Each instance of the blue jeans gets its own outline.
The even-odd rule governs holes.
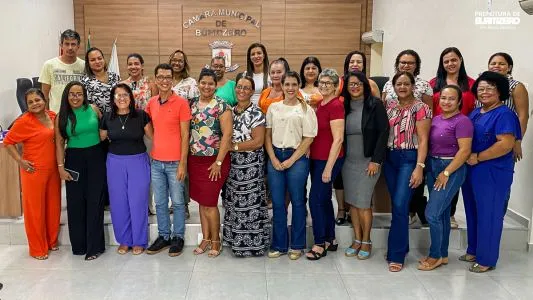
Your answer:
[[[152,160],[151,165],[151,172],[152,188],[155,200],[159,235],[167,240],[173,237],[179,237],[184,238],[185,228],[185,212],[184,189],[184,182],[179,181],[176,177],[179,164],[179,161],[164,161]],[[173,213],[173,230],[171,235],[171,227],[169,210],[168,205],[168,201],[169,195],[172,203]]]
[[[333,210],[332,195],[332,186],[335,179],[340,173],[345,158],[338,158],[333,166],[331,174],[331,180],[325,184],[322,180],[322,175],[327,162],[326,160],[311,160],[311,186],[309,202],[310,210],[312,218],[312,226],[315,244],[320,245],[335,240],[335,214]]]
[[[425,212],[426,218],[430,226],[431,245],[429,255],[429,257],[434,258],[448,257],[448,252],[450,229],[450,221],[451,203],[454,196],[459,190],[466,178],[466,166],[463,165],[449,176],[445,189],[438,191],[433,188],[435,182],[440,173],[452,162],[452,159],[441,159],[430,156],[427,160],[427,167],[426,180],[429,192],[429,200]]]
[[[290,196],[292,207],[291,238],[290,249],[299,250],[305,249],[306,243],[306,207],[304,191],[307,178],[309,174],[309,159],[304,155],[299,159],[288,169],[281,171],[276,170],[269,159],[267,165],[268,174],[267,172],[268,184],[272,196],[273,216],[273,235],[271,249],[283,252],[287,252],[289,247],[289,237],[287,225],[287,209],[285,203],[286,190],[288,190]],[[293,149],[281,149],[274,147],[274,152],[278,160],[282,162],[291,157],[295,150]]]
[[[417,150],[389,150],[383,168],[387,186],[391,197],[392,207],[392,217],[388,239],[387,261],[403,264],[406,256],[409,250],[409,205],[414,189],[410,188],[409,184],[412,173],[416,166],[417,160]]]

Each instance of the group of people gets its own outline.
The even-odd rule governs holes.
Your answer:
[[[155,254],[167,249],[170,256],[180,255],[183,250],[188,198],[198,202],[203,239],[193,253],[217,257],[225,245],[238,257],[267,255],[276,258],[286,254],[292,261],[304,256],[310,260],[318,260],[339,249],[335,234],[336,217],[332,200],[333,182],[338,190],[345,190],[343,207],[349,207],[355,237],[344,255],[364,260],[371,257],[372,197],[375,184],[383,171],[391,198],[392,216],[386,258],[390,272],[402,271],[409,248],[409,216],[413,195],[427,184],[430,201],[421,204],[430,228],[431,244],[429,255],[420,259],[418,269],[428,271],[448,263],[450,222],[461,188],[467,217],[468,249],[460,259],[471,263],[470,272],[485,272],[496,267],[504,217],[510,195],[514,165],[522,156],[520,141],[527,127],[528,96],[523,84],[512,78],[513,60],[507,53],[496,53],[489,58],[488,69],[475,80],[467,76],[463,57],[457,47],[446,48],[440,56],[437,76],[429,82],[419,78],[421,59],[414,50],[401,51],[395,60],[395,75],[381,89],[366,74],[365,53],[353,51],[346,56],[343,73],[322,66],[316,57],[305,57],[298,75],[282,57],[269,62],[265,45],[258,43],[251,44],[247,52],[247,69],[233,81],[225,78],[225,57],[213,57],[209,68],[202,69],[197,81],[191,77],[186,54],[179,49],[169,56],[169,62],[157,65],[152,80],[144,74],[142,55],[134,53],[127,56],[128,78],[122,82],[118,75],[108,71],[102,51],[94,47],[87,51],[84,61],[76,57],[81,38],[75,31],[67,30],[61,36],[62,55],[46,62],[41,73],[42,90],[30,89],[25,93],[28,111],[18,118],[4,140],[11,155],[20,165],[26,230],[31,256],[42,260],[58,248],[57,239],[59,224],[61,179],[66,182],[68,225],[73,254],[94,260],[105,251],[103,216],[105,199],[109,197],[114,232],[119,254]],[[153,245],[148,245],[148,211],[152,193],[154,199],[159,234]],[[306,243],[307,203],[310,209],[314,241],[310,248]],[[218,201],[221,194],[225,214],[221,223]],[[289,234],[288,219],[289,204],[293,211]],[[268,213],[268,197],[272,203],[272,221]],[[14,146],[23,143],[22,153]],[[169,197],[173,214],[170,221]]]

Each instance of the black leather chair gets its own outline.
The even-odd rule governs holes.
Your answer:
[[[390,78],[385,76],[373,76],[369,78],[375,81],[380,91],[380,94],[383,93],[383,88],[385,84]]]
[[[27,105],[25,100],[24,95],[26,91],[33,87],[33,83],[30,79],[26,78],[19,78],[16,80],[17,86],[16,93],[17,101],[22,113],[26,112],[27,110]]]
[[[39,80],[39,77],[33,77],[32,80],[34,89],[35,88],[41,89],[41,83],[37,80]]]

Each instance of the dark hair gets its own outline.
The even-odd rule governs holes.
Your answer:
[[[490,56],[488,64],[490,64],[490,63],[494,57],[499,56],[503,57],[509,66],[509,69],[508,74],[512,74],[513,65],[514,65],[512,57],[507,53],[503,52],[497,52]]]
[[[63,43],[65,39],[76,39],[78,43],[78,45],[80,44],[81,40],[79,33],[71,29],[68,29],[61,33],[60,40],[61,45]]]
[[[171,65],[166,63],[161,63],[156,66],[154,72],[154,76],[157,76],[157,74],[160,69],[165,70],[170,70],[173,77],[174,73],[173,69]]]
[[[211,65],[214,61],[215,60],[223,60],[225,65],[226,60],[225,57],[221,56],[215,56],[213,57],[212,57],[211,61]]]
[[[183,50],[179,49],[175,51],[169,56],[169,66],[171,63],[171,61],[175,54],[180,53],[183,55],[184,61],[184,67],[182,71],[181,72],[181,76],[182,78],[186,78],[190,77],[189,71],[190,73],[190,67],[189,65],[187,56]],[[173,75],[174,77],[174,73],[173,71]]]
[[[348,82],[350,77],[356,77],[363,85],[363,99],[365,100],[371,96],[372,96],[371,92],[371,88],[368,80],[365,74],[359,71],[350,71],[344,75],[344,84],[342,89],[341,94],[344,98],[345,115],[347,116],[351,111],[351,103],[350,105],[351,96],[349,92]]]
[[[100,53],[104,59],[104,70],[107,71],[107,63],[105,62],[105,58],[103,53],[100,49],[95,47],[90,47],[92,48],[88,49],[85,55],[85,71],[86,75],[90,77],[95,76],[95,75],[93,72],[90,67],[89,58],[89,54],[94,51],[99,51]]]
[[[281,80],[282,84],[284,84],[287,78],[295,78],[299,86],[301,84],[301,80],[297,72],[293,71],[288,71],[283,75]],[[296,96],[304,112],[306,112],[308,108],[307,106],[308,106],[304,99],[299,95]]]
[[[252,91],[256,90],[255,89],[255,83],[252,76],[246,75],[242,73],[239,73],[236,78],[236,82],[237,84],[239,80],[243,79],[247,80],[251,83]]]
[[[420,73],[421,64],[421,60],[420,57],[416,51],[409,49],[400,52],[397,56],[395,62],[394,68],[397,74],[399,71],[399,65],[401,56],[406,55],[410,55],[414,57],[415,57],[416,66],[414,72],[413,76],[418,76]]]
[[[86,88],[81,82],[77,81],[71,81],[64,88],[61,100],[60,108],[58,116],[58,124],[60,133],[64,140],[68,140],[68,136],[66,128],[69,120],[71,124],[71,135],[75,135],[75,129],[77,121],[75,114],[72,108],[69,103],[68,99],[70,90],[74,86],[81,86],[83,94],[83,100],[82,107],[83,110],[92,109],[89,105]]]
[[[198,81],[198,84],[202,79],[204,77],[212,77],[215,82],[215,84],[217,84],[217,80],[215,72],[212,70],[207,68],[203,68],[200,73]]]
[[[475,96],[476,99],[478,99],[478,95],[477,91],[479,83],[482,81],[484,81],[496,87],[499,93],[499,101],[503,101],[509,98],[509,92],[510,94],[509,86],[509,82],[507,78],[499,73],[490,71],[485,71],[478,77],[472,87],[471,91]]]
[[[447,78],[447,72],[444,67],[443,60],[444,56],[450,53],[454,53],[460,58],[461,62],[458,74],[458,84],[462,92],[463,91],[469,91],[468,78],[464,64],[464,60],[462,55],[458,48],[454,47],[448,47],[443,50],[440,56],[439,61],[438,69],[436,75],[436,83],[433,89],[434,92],[437,92],[443,89],[443,87],[447,85],[446,76]]]
[[[27,105],[28,96],[32,94],[36,94],[40,97],[41,97],[43,101],[46,101],[46,99],[43,92],[40,89],[36,88],[30,88],[24,93],[24,97]]]
[[[357,54],[361,56],[363,61],[363,70],[360,71],[364,74],[366,74],[366,65],[367,59],[366,61],[366,56],[363,52],[355,50],[356,51],[352,51],[346,55],[348,56],[345,57],[344,66],[344,74],[346,74],[349,70],[348,71],[349,65],[349,61],[350,63],[351,57],[355,54]]]
[[[248,47],[247,52],[247,59],[246,57],[247,63],[247,74],[251,76],[254,74],[253,64],[251,60],[251,50],[258,47],[262,49],[264,55],[263,66],[263,89],[267,88],[268,86],[268,80],[269,64],[268,55],[266,49],[266,48],[263,44],[259,43],[253,43]]]
[[[400,77],[403,75],[407,76],[409,79],[412,85],[414,86],[416,81],[414,75],[409,72],[405,71],[401,71],[399,72],[398,72],[393,76],[392,81],[393,86],[394,86],[399,78]]]
[[[301,88],[305,88],[306,82],[305,83],[304,72],[305,66],[310,63],[315,65],[318,69],[317,79],[315,80],[314,85],[315,87],[318,86],[318,73],[319,75],[322,71],[322,68],[320,62],[317,58],[313,56],[309,56],[304,59],[301,66],[300,73],[302,76]]]
[[[127,63],[129,59],[132,58],[137,58],[140,62],[142,66],[144,64],[144,60],[141,54],[136,53],[132,53],[127,56],[127,61],[126,59]]]
[[[463,92],[457,85],[451,84],[447,84],[449,85],[445,85],[440,91],[441,96],[443,91],[446,89],[452,89],[457,93],[458,97],[459,107],[459,111],[462,107],[463,102],[462,99],[462,92]]]
[[[118,83],[118,84],[114,86],[111,90],[110,94],[111,100],[111,119],[117,118],[118,114],[118,108],[114,101],[115,93],[117,89],[117,88],[121,88],[125,90],[128,94],[130,99],[129,108],[129,115],[132,119],[133,118],[137,117],[137,113],[135,107],[135,101],[132,90],[131,89],[128,84],[122,83]]]

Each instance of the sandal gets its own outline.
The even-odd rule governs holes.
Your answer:
[[[124,255],[129,252],[129,247],[126,245],[120,245],[117,250],[117,253],[121,255]]]
[[[85,259],[87,261],[91,261],[96,259],[103,253],[97,253],[97,254],[90,256],[86,256]]]
[[[214,240],[210,242],[213,243],[218,243],[220,248],[217,250],[216,248],[215,250],[212,244],[211,250],[208,253],[208,257],[213,258],[214,258],[220,255],[222,251],[221,242],[220,240],[216,241]]]
[[[302,256],[303,252],[302,250],[294,250],[290,249],[288,253],[288,256],[290,260],[296,260],[300,258]]]
[[[368,251],[367,251],[360,249],[357,255],[357,258],[360,260],[365,260],[369,258],[370,258],[372,248],[372,244],[371,240],[367,241],[362,241],[361,244],[364,245],[369,245],[369,247]]]
[[[345,256],[349,257],[353,257],[358,255],[359,252],[361,247],[361,241],[359,240],[354,240],[351,246],[347,248],[346,248],[344,252]],[[356,248],[352,247],[355,245],[353,244],[357,244],[360,245]]]
[[[447,257],[441,257],[442,259],[442,265],[447,265],[449,262],[449,258]],[[425,261],[430,257],[427,256],[422,257],[419,261],[418,259],[418,262],[421,263]]]
[[[35,259],[40,260],[46,260],[48,259],[48,255],[43,255],[41,256],[31,256]]]
[[[492,266],[486,267],[481,265],[477,263],[474,263],[469,269],[470,272],[477,273],[483,273],[494,270],[496,268]]]
[[[143,247],[139,246],[134,246],[132,250],[132,254],[135,255],[139,255],[143,253],[145,249]]]
[[[331,241],[333,242],[327,243],[327,250],[330,251],[334,252],[338,250],[338,244],[336,240]]]
[[[318,247],[323,249],[322,253],[315,251],[312,249],[311,249],[306,253],[313,255],[311,256],[306,255],[306,258],[310,260],[318,260],[321,258],[326,256],[327,254],[327,249],[325,245],[326,244],[317,244],[312,247]]]
[[[429,261],[430,257],[429,257],[425,260],[420,262],[417,268],[418,270],[425,271],[429,271],[433,270],[442,265],[442,258],[437,259],[433,264],[430,264]]]
[[[50,251],[58,251],[59,249],[59,247],[58,246],[54,246],[50,248]]]
[[[198,247],[193,250],[193,252],[195,255],[199,255],[204,253],[210,248],[211,244],[211,240],[203,239],[202,240],[202,241]],[[206,242],[204,246],[202,248],[202,243],[203,245],[205,241]]]
[[[468,262],[474,262],[476,261],[476,257],[472,255],[468,254],[463,254],[465,255],[461,255],[458,259],[461,261]]]
[[[403,264],[393,262],[389,262],[389,272],[400,272],[403,268]]]
[[[343,217],[337,217],[335,221],[336,224],[339,225],[343,225],[346,221],[346,211],[343,209],[339,209],[337,214],[338,216],[340,212],[342,216]]]

